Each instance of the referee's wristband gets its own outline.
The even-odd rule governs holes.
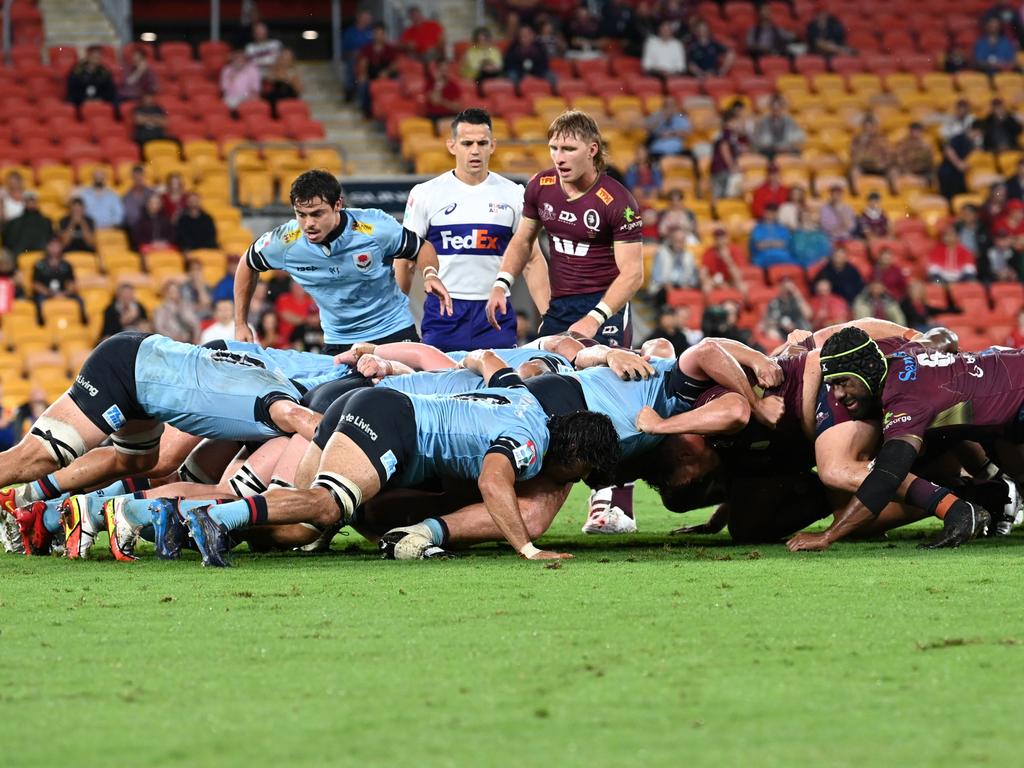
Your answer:
[[[422,275],[424,280],[428,279],[432,277],[438,277],[438,272],[437,268],[430,266],[423,268]]]
[[[610,307],[602,301],[597,304],[587,315],[601,324],[606,323],[613,313]]]
[[[509,293],[513,284],[515,279],[513,275],[507,272],[498,272],[492,288],[495,287],[501,286],[506,293]]]

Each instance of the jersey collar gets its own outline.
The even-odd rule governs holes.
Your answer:
[[[333,242],[339,238],[346,230],[350,221],[350,217],[344,209],[340,211],[340,220],[338,226],[325,237],[321,244],[329,249]]]

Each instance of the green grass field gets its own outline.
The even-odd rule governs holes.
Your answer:
[[[1024,621],[1020,607],[1021,538],[973,544],[959,551],[919,552],[920,529],[883,542],[841,545],[823,554],[789,554],[782,546],[734,547],[723,537],[671,539],[662,534],[685,519],[661,510],[648,490],[640,491],[640,535],[596,540],[580,535],[585,497],[578,488],[544,543],[573,549],[578,557],[558,567],[518,560],[505,548],[481,548],[455,562],[385,563],[362,540],[337,538],[331,556],[237,556],[232,570],[203,570],[192,553],[181,563],[88,561],[0,556],[0,765],[115,765],[306,766],[327,765],[576,766],[1017,765],[1024,654]]]

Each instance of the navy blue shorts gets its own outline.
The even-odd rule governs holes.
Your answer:
[[[544,316],[539,331],[540,335],[552,335],[564,332],[574,323],[588,314],[602,298],[604,292],[552,298],[548,311]],[[594,337],[596,341],[612,346],[630,347],[632,342],[632,329],[630,307],[628,303],[622,310],[610,317]]]
[[[515,312],[509,302],[506,314],[497,316],[501,329],[496,331],[488,321],[486,315],[486,300],[469,300],[453,299],[453,316],[440,315],[440,303],[437,297],[431,294],[425,297],[421,330],[424,343],[432,345],[445,352],[452,351],[515,347],[517,342],[517,325]]]
[[[382,337],[375,339],[366,339],[365,342],[379,345],[381,344],[408,341],[419,342],[420,338],[416,330],[415,324],[408,326],[408,327]],[[336,355],[347,351],[354,345],[351,343],[338,343],[336,344],[326,344],[321,350],[321,354],[328,355]]]

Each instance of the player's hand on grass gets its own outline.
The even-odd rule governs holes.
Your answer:
[[[637,415],[636,420],[636,426],[639,431],[649,434],[653,434],[653,430],[662,423],[663,419],[654,409],[649,406],[644,406]]]
[[[587,315],[582,318],[571,325],[567,331],[570,335],[574,335],[578,338],[592,338],[597,334],[600,329],[600,322],[590,315]]]
[[[427,294],[431,294],[436,296],[440,303],[441,316],[453,316],[453,305],[452,300],[446,288],[443,283],[437,275],[432,274],[424,279],[424,289]]]
[[[528,556],[524,555],[520,556],[531,561],[548,560],[560,560],[573,558],[573,555],[569,553],[562,553],[544,550],[537,550]]]
[[[830,546],[830,542],[824,533],[799,533],[788,540],[787,547],[791,552],[804,551],[820,551],[826,549]]]
[[[785,411],[784,401],[781,397],[772,395],[759,400],[754,404],[753,413],[755,418],[763,424],[771,428],[775,428]]]
[[[375,383],[379,383],[385,377],[393,374],[393,367],[391,362],[387,360],[372,354],[365,354],[360,357],[356,364],[356,370],[361,374]]]
[[[252,343],[255,341],[253,332],[250,326],[246,323],[236,323],[234,331],[236,341]]]
[[[753,370],[759,384],[765,388],[771,388],[776,387],[782,384],[784,376],[781,368],[777,362],[769,358],[765,358],[763,362],[756,363]]]
[[[500,325],[497,319],[497,315],[505,315],[507,311],[507,301],[508,297],[504,288],[499,285],[492,288],[486,307],[486,314],[488,321],[496,330],[500,330]]]
[[[607,366],[620,378],[627,381],[638,381],[649,378],[654,373],[654,369],[646,359],[628,350],[610,350],[607,359]]]
[[[716,534],[721,530],[721,526],[712,525],[709,521],[705,523],[683,526],[670,530],[669,535],[704,534],[702,535]]]

